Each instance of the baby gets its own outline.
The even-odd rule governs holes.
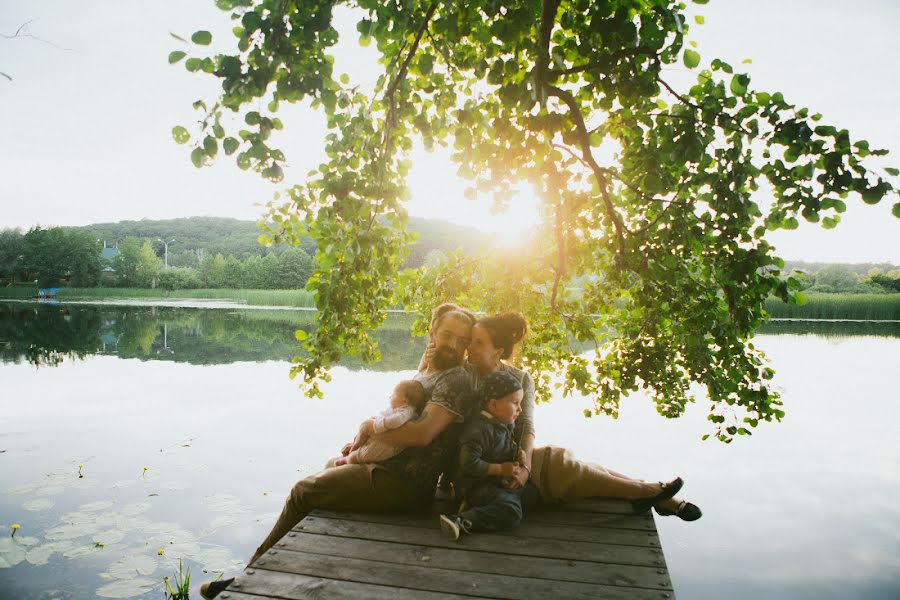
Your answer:
[[[496,371],[483,380],[479,389],[482,411],[468,421],[460,437],[459,460],[459,484],[467,508],[456,515],[440,515],[441,529],[455,540],[463,533],[474,531],[498,531],[512,529],[518,525],[523,515],[523,488],[517,490],[506,488],[504,478],[516,477],[523,457],[514,438],[514,422],[521,412],[523,389],[519,380],[508,372]]]
[[[420,382],[413,380],[402,380],[394,389],[390,398],[390,407],[371,419],[375,435],[399,427],[419,414],[425,405],[425,390]],[[404,448],[386,444],[373,437],[358,449],[350,451],[345,446],[345,455],[334,462],[336,466],[347,464],[370,463],[379,462],[392,457],[399,453]]]

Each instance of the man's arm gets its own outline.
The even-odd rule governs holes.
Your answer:
[[[433,403],[428,403],[422,412],[420,419],[408,422],[396,429],[388,431],[378,436],[379,441],[392,446],[409,447],[423,447],[428,445],[448,426],[456,420],[457,415],[443,406]],[[360,428],[354,447],[362,445],[374,432],[371,421],[366,421]]]

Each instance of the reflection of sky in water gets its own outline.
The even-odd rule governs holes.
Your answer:
[[[893,369],[900,361],[900,339],[867,337],[835,338],[784,335],[759,338],[776,368],[788,415],[781,425],[761,425],[758,433],[727,446],[698,438],[708,430],[703,403],[691,407],[684,419],[669,422],[655,415],[650,404],[637,396],[625,402],[619,420],[579,417],[584,401],[564,398],[537,409],[538,442],[568,445],[579,455],[633,475],[655,479],[680,474],[686,479],[685,496],[703,507],[704,519],[690,525],[672,518],[657,520],[676,590],[680,598],[895,598],[900,596],[900,449],[897,439],[900,407]],[[63,492],[39,497],[35,491],[0,498],[0,526],[21,522],[23,534],[39,537],[65,513],[92,501],[111,500],[116,511],[134,502],[150,501],[146,519],[176,523],[200,537],[225,513],[210,511],[208,496],[232,495],[248,512],[236,514],[238,524],[219,528],[199,540],[210,547],[227,547],[238,559],[246,559],[269,529],[292,482],[316,469],[350,438],[358,421],[384,407],[393,382],[409,373],[335,370],[324,401],[303,398],[287,378],[287,366],[280,362],[204,366],[92,356],[83,361],[65,361],[60,367],[36,369],[28,364],[0,364],[0,491],[43,480],[49,472],[77,478],[77,464],[84,462],[86,477],[76,489],[67,483]],[[0,572],[5,593],[57,589],[87,595],[105,582],[97,576],[119,558],[115,549],[82,559],[52,558],[44,568],[23,563]],[[41,497],[56,501],[51,509],[29,512],[22,505]],[[159,582],[172,572],[165,562],[149,577]],[[195,585],[209,577],[194,570]],[[150,466],[149,478],[140,477],[144,465]]]

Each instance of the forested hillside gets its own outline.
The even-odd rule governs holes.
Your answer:
[[[110,246],[114,246],[128,237],[149,239],[161,257],[164,245],[156,240],[176,240],[169,245],[169,266],[196,266],[201,261],[204,254],[220,254],[226,257],[231,255],[240,260],[245,260],[253,256],[263,256],[269,252],[282,253],[285,248],[281,246],[265,247],[256,241],[260,233],[255,222],[219,217],[193,217],[165,220],[146,220],[96,224],[75,228],[86,232]],[[418,242],[411,247],[409,258],[405,266],[414,267],[420,266],[432,250],[451,251],[459,247],[465,250],[472,250],[489,241],[485,235],[476,229],[435,220],[412,218],[410,222],[410,229],[421,234]],[[313,240],[305,238],[300,246],[309,256],[314,256],[316,246]]]

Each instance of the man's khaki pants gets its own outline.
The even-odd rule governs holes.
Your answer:
[[[272,530],[259,547],[251,559],[250,564],[273,546],[311,511],[318,508],[333,510],[375,512],[421,509],[427,505],[428,499],[414,493],[403,483],[382,467],[375,464],[352,464],[327,469],[297,482],[293,487],[282,511]]]

